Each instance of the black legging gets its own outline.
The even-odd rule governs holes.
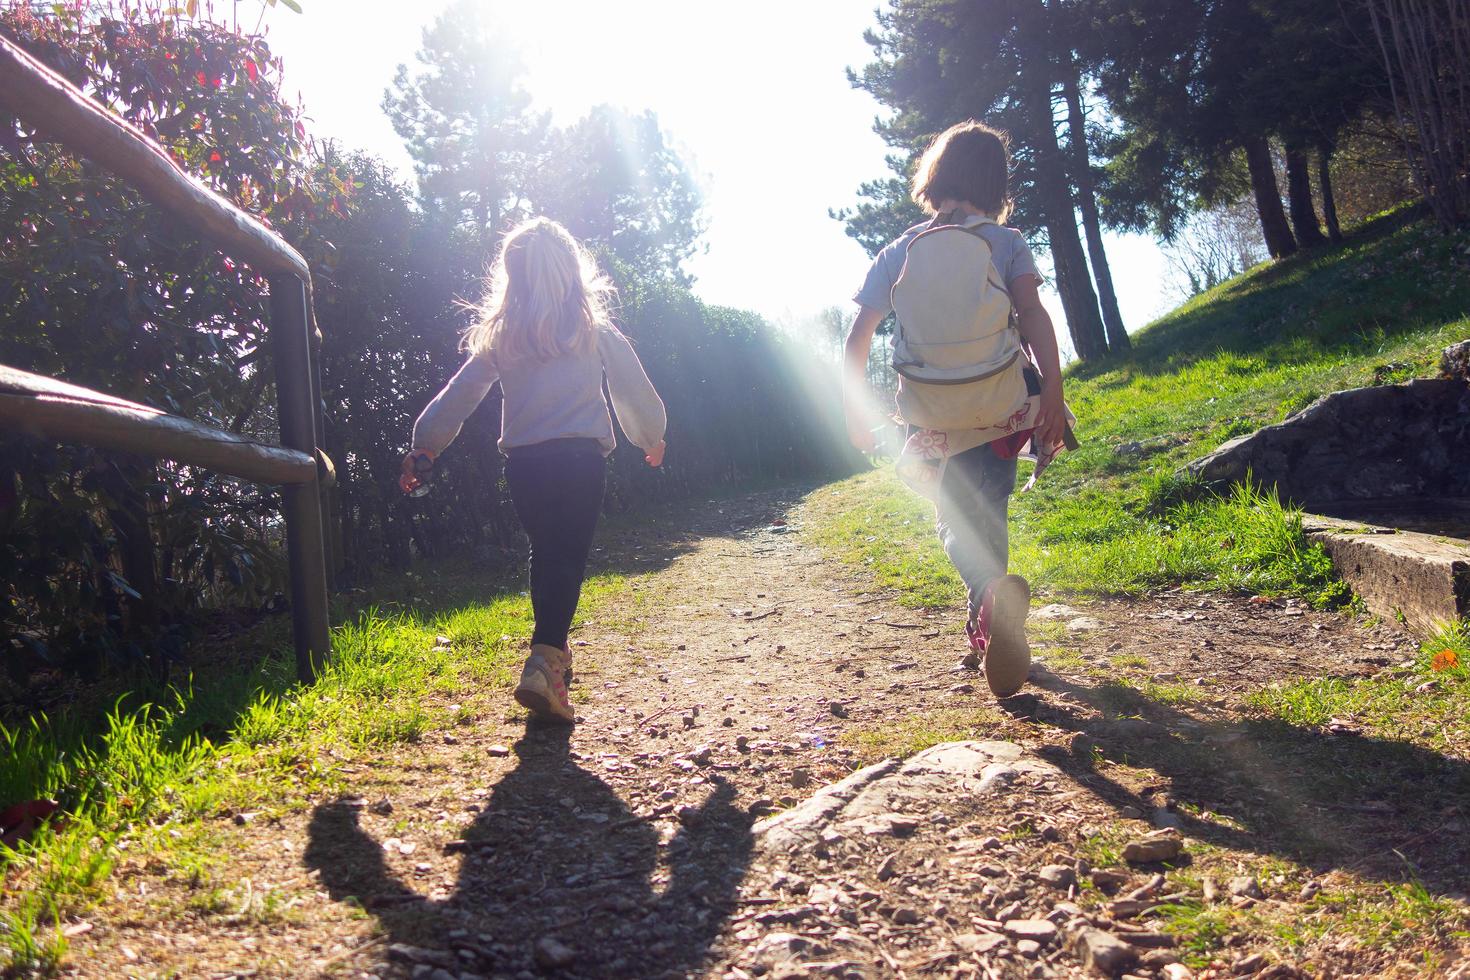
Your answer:
[[[568,634],[578,601],[605,488],[606,462],[596,439],[562,439],[509,449],[504,472],[517,515],[531,542],[530,589],[535,621],[532,642],[566,649]]]

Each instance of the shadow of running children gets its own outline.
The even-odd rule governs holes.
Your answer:
[[[390,962],[406,977],[417,964],[495,975],[550,971],[569,977],[669,977],[698,971],[723,927],[751,854],[751,818],[734,803],[734,789],[721,779],[701,807],[681,809],[681,828],[665,843],[656,825],[633,815],[608,785],[569,757],[570,728],[531,725],[514,747],[518,764],[494,788],[487,805],[465,832],[458,882],[452,894],[437,902],[414,891],[386,866],[383,847],[359,826],[358,808],[339,802],[319,805],[312,816],[305,858],[335,900],[357,902],[378,918],[389,942],[412,946]]]
[[[1071,749],[1047,748],[1042,755],[1116,807],[1133,806],[1147,815],[1166,796],[1192,804],[1167,816],[1190,835],[1213,845],[1295,860],[1319,874],[1338,869],[1388,882],[1417,881],[1432,894],[1464,894],[1470,862],[1470,837],[1463,833],[1470,811],[1470,762],[1410,743],[1363,735],[1353,731],[1329,732],[1263,716],[1232,717],[1215,713],[1192,714],[1120,683],[1078,684],[1044,670],[1035,680],[1037,695],[1012,699],[1004,708],[1014,715],[1082,736]],[[1163,784],[1137,792],[1098,766],[1094,751],[1162,776]],[[1196,814],[1228,814],[1229,823]]]

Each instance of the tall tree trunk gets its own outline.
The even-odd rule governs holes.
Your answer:
[[[1101,233],[1100,219],[1090,165],[1090,158],[1086,136],[1086,126],[1077,76],[1069,73],[1064,77],[1063,90],[1068,110],[1069,142],[1083,225],[1092,272],[1097,288],[1109,351],[1115,354],[1126,352],[1131,346],[1119,308]]]
[[[1287,143],[1285,155],[1291,220],[1297,242],[1303,247],[1312,247],[1325,243],[1326,239],[1320,228],[1312,197],[1307,156],[1299,144]]]
[[[1268,252],[1274,259],[1295,253],[1297,245],[1287,221],[1275,175],[1269,144],[1264,136],[1256,136],[1247,140],[1244,146],[1255,202]]]
[[[1050,67],[1045,58],[1039,58],[1022,76],[1031,117],[1036,123],[1032,133],[1034,156],[1034,184],[1041,207],[1041,215],[1049,236],[1057,285],[1075,352],[1080,361],[1094,360],[1107,354],[1107,340],[1096,297],[1089,276],[1086,259],[1078,232],[1071,191],[1053,121],[1051,81],[1047,76]]]
[[[1341,242],[1343,238],[1336,209],[1331,177],[1331,161],[1335,150],[1328,144],[1318,149],[1318,169],[1319,181],[1323,202],[1323,213],[1330,240],[1335,243]]]

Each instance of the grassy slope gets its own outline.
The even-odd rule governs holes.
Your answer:
[[[1344,247],[1261,267],[1193,300],[1134,336],[1134,354],[1125,361],[1071,371],[1067,390],[1084,444],[1012,504],[1012,569],[1028,576],[1040,593],[1064,596],[1133,593],[1168,584],[1302,596],[1320,605],[1336,605],[1348,597],[1319,548],[1307,546],[1298,515],[1275,500],[1242,492],[1229,499],[1198,498],[1174,476],[1180,465],[1234,436],[1280,419],[1331,390],[1432,374],[1441,347],[1470,335],[1470,235],[1447,235],[1421,221],[1390,214],[1358,230]],[[1313,779],[1351,796],[1389,791],[1411,773],[1385,770],[1375,744],[1387,741],[1425,759],[1470,760],[1470,624],[1461,623],[1427,640],[1417,658],[1367,679],[1330,678],[1266,687],[1248,698],[1249,722],[1262,732],[1264,751],[1315,758],[1322,753],[1313,734],[1333,719],[1348,719],[1363,731],[1362,753],[1342,747],[1311,770]],[[1232,936],[1248,935],[1299,952],[1332,932],[1361,948],[1410,957],[1466,940],[1464,906],[1427,892],[1408,870],[1403,882],[1345,879],[1300,909],[1258,914],[1189,901],[1165,911],[1164,920],[1196,967],[1222,954]],[[934,539],[931,510],[882,467],[812,495],[807,516],[815,536],[837,555],[867,566],[910,605],[954,607],[963,591]],[[995,736],[1006,717],[985,706],[949,706],[852,736],[873,755],[904,754],[950,738]],[[1154,706],[1171,704],[1171,690],[1104,672],[1100,684],[1125,684],[1130,695]],[[1086,667],[1064,648],[1052,646],[1045,656],[1057,668]],[[1170,879],[1187,886],[1191,870],[1181,869]],[[1250,866],[1263,877],[1274,869],[1268,861]],[[1100,845],[1127,829],[1104,828]],[[1221,855],[1223,874],[1240,855]],[[1304,870],[1280,865],[1292,880]]]

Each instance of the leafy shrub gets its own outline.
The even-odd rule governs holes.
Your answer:
[[[13,119],[0,117],[0,129],[9,134],[0,159],[0,361],[251,434],[272,429],[268,376],[259,368],[264,338],[263,283],[253,271],[199,242],[140,199],[136,192]],[[0,649],[12,678],[21,679],[35,666],[132,666],[177,650],[179,615],[228,591],[239,600],[269,595],[279,583],[275,493],[189,468],[5,436],[0,481]],[[125,5],[60,5],[43,16],[18,1],[0,10],[0,30],[163,145],[176,162],[219,192],[266,219],[284,220],[308,200],[299,169],[307,147],[300,113],[278,95],[279,68],[263,40],[206,22],[142,13]]]

